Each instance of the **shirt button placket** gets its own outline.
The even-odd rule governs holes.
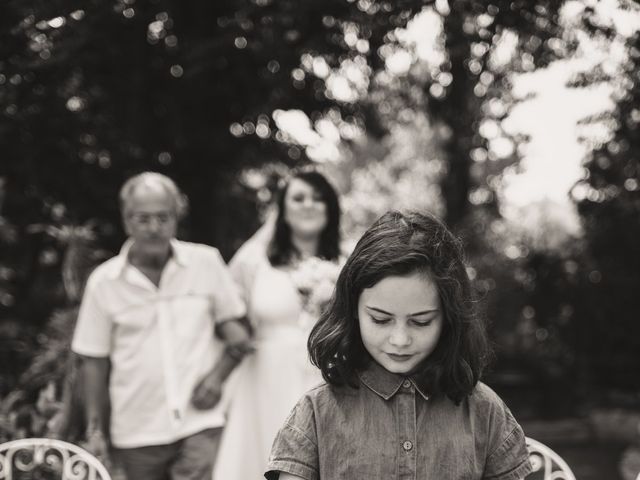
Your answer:
[[[180,406],[177,398],[178,392],[177,374],[175,368],[175,360],[173,338],[171,327],[171,320],[168,314],[168,307],[161,299],[157,299],[156,313],[159,327],[162,345],[161,346],[164,372],[164,380],[165,392],[168,403],[170,420],[173,428],[179,428],[181,417]]]
[[[400,436],[399,455],[398,464],[399,480],[415,480],[417,473],[416,469],[417,455],[415,446],[416,430],[416,415],[415,392],[410,381],[407,379],[402,384],[403,390],[397,394],[395,398],[398,403],[398,431]]]

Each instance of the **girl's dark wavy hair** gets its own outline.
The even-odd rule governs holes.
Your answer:
[[[285,220],[285,212],[284,199],[292,179],[299,179],[312,186],[319,195],[326,206],[327,218],[327,224],[321,234],[318,250],[318,256],[327,260],[336,260],[340,254],[340,209],[338,196],[334,188],[322,174],[313,170],[304,170],[294,174],[280,191],[277,198],[278,214],[275,227],[275,231],[268,247],[267,254],[271,264],[275,266],[285,265],[298,253],[291,240],[291,229]]]
[[[340,273],[333,298],[310,334],[308,348],[312,362],[320,369],[325,380],[330,384],[358,387],[357,372],[365,367],[371,359],[362,342],[358,319],[358,301],[363,290],[371,287],[387,276],[401,276],[417,272],[427,272],[437,285],[443,311],[443,328],[436,349],[417,368],[412,377],[431,393],[442,393],[457,403],[470,394],[480,378],[490,356],[485,326],[477,314],[470,283],[466,270],[461,242],[434,216],[415,212],[403,213],[391,211],[384,214],[364,233]]]

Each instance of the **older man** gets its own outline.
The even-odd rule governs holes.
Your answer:
[[[72,343],[72,350],[83,356],[83,376],[86,385],[88,446],[97,454],[107,456],[104,405],[108,394],[111,408],[110,439],[118,454],[129,480],[180,479],[210,479],[224,418],[218,404],[223,382],[247,350],[248,334],[239,321],[246,311],[218,250],[208,246],[175,240],[178,221],[185,211],[186,201],[172,180],[160,174],[147,172],[129,179],[120,191],[121,211],[128,238],[119,255],[100,265],[88,279]],[[226,344],[214,336],[214,330],[220,332]]]

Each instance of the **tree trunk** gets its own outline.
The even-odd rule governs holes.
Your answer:
[[[463,32],[464,12],[452,12],[444,18],[444,29],[446,36],[446,49],[449,55],[450,69],[453,78],[446,97],[441,100],[432,99],[435,122],[443,127],[449,133],[443,140],[442,148],[446,156],[447,172],[441,183],[442,192],[446,209],[445,219],[450,227],[455,228],[468,213],[469,205],[468,197],[471,184],[470,172],[471,162],[470,152],[473,147],[478,100],[473,91],[476,80],[467,67],[467,62],[471,55],[469,38]]]

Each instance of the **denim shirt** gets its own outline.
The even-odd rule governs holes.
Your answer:
[[[520,480],[531,472],[523,431],[503,401],[486,385],[479,383],[470,395],[457,406],[445,396],[431,396],[411,379],[391,373],[374,362],[359,374],[360,389],[322,385],[308,392],[298,403],[275,438],[265,475],[268,480],[276,480],[281,472],[287,472],[309,480],[369,480],[374,479],[395,480]]]

